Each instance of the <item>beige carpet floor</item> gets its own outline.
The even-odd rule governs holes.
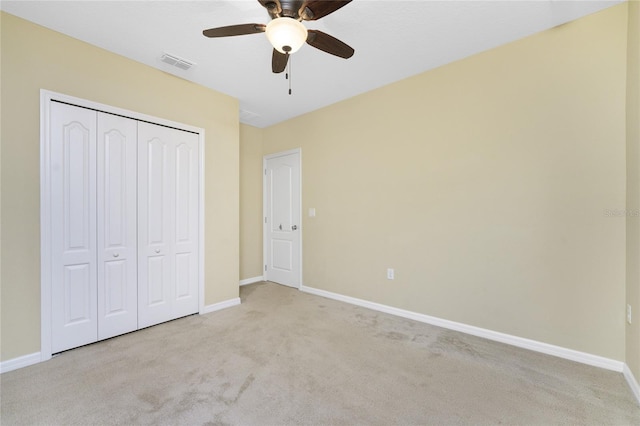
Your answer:
[[[483,424],[532,425],[640,425],[640,411],[621,373],[599,369],[330,300],[267,282],[241,287],[242,305],[203,316],[195,315],[60,354],[52,360],[1,375],[1,425],[82,425],[133,424],[210,425],[214,424],[257,425],[313,424],[318,425],[479,425]]]

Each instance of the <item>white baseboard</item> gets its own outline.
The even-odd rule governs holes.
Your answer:
[[[255,277],[242,280],[239,281],[239,286],[242,286],[252,284],[258,282],[264,281],[264,277],[262,276],[257,276],[259,277]]]
[[[623,369],[623,374],[636,399],[640,405],[640,386],[636,380],[633,374],[627,364],[625,362]]]
[[[619,361],[545,343],[494,331],[435,317],[413,312],[339,294],[311,287],[301,286],[300,290],[305,292],[386,313],[464,333],[515,346],[550,355],[618,372],[623,372],[624,363]]]
[[[238,297],[239,298],[235,298],[209,305],[204,306],[200,311],[199,314],[206,314],[234,306],[240,305],[242,300]]]
[[[0,373],[4,373],[21,368],[36,364],[42,361],[40,352],[30,354],[26,355],[16,358],[0,362]]]

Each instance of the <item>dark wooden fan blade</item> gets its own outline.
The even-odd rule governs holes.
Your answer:
[[[258,0],[261,5],[266,8],[269,14],[272,19],[279,17],[282,12],[282,8],[279,0]]]
[[[203,31],[203,35],[207,37],[223,37],[243,35],[258,33],[264,32],[267,26],[263,24],[241,24],[239,25],[235,25],[215,28],[209,29]]]
[[[284,71],[287,65],[289,55],[282,53],[275,49],[273,49],[272,62],[272,69],[273,73],[280,73]]]
[[[328,53],[346,59],[354,55],[355,50],[343,42],[323,32],[316,30],[308,30],[308,36],[306,41],[309,45]]]
[[[325,0],[310,0],[304,2],[298,13],[303,20],[317,20],[334,12],[351,2],[352,0],[341,1]]]

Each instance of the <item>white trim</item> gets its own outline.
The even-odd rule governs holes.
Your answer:
[[[201,133],[199,133],[199,153],[200,157],[199,172],[199,228],[199,268],[198,272],[199,288],[199,313],[202,313],[204,307],[205,291],[204,293],[205,271],[205,246],[204,242],[205,238],[205,190],[205,136],[204,129],[201,129]]]
[[[302,148],[298,148],[294,151],[298,151],[299,167],[298,169],[299,173],[298,179],[299,177],[299,221],[300,219],[299,228],[300,232],[299,233],[299,284],[298,288],[300,288],[304,285],[303,276],[303,234],[304,228],[303,224],[304,220],[302,206],[303,197],[302,196],[303,180],[302,173],[303,175],[302,164]]]
[[[267,197],[266,177],[265,173],[267,164],[267,160],[293,154],[298,154],[299,163],[298,167],[299,173],[299,216],[300,220],[299,229],[299,257],[300,261],[299,270],[299,275],[298,280],[299,284],[296,288],[300,289],[304,286],[303,279],[303,226],[302,203],[302,148],[296,148],[289,150],[263,156],[263,171],[262,175],[263,179],[263,235],[263,269],[267,263],[267,228],[265,225],[264,221],[267,211],[266,201]],[[263,277],[266,281],[268,275],[265,273]]]
[[[200,156],[199,173],[199,233],[198,237],[199,257],[198,283],[199,289],[199,314],[209,308],[204,306],[204,207],[205,161],[204,157],[205,133],[203,128],[193,126],[145,114],[95,102],[47,90],[41,88],[40,93],[40,180],[41,270],[41,346],[39,354],[41,361],[50,360],[52,355],[51,342],[51,245],[50,236],[52,227],[49,221],[51,214],[51,200],[49,160],[50,153],[48,143],[48,138],[50,131],[50,101],[58,101],[82,107],[119,115],[142,121],[148,122],[194,133],[199,135],[199,152]]]
[[[39,363],[42,361],[40,352],[34,353],[15,358],[5,361],[0,362],[0,373],[4,373]]]
[[[51,358],[52,351],[51,346],[51,319],[52,315],[51,306],[51,274],[51,234],[52,230],[50,222],[51,212],[51,191],[50,184],[51,180],[50,159],[50,152],[48,138],[50,131],[50,102],[54,95],[41,89],[40,96],[40,190],[40,220],[41,228],[40,232],[41,242],[40,252],[41,256],[41,331],[41,346],[40,351],[41,361],[45,361]]]
[[[201,315],[210,313],[231,307],[236,306],[241,304],[241,299],[239,298],[235,298],[220,302],[210,305],[204,306],[200,313]]]
[[[243,286],[259,282],[264,281],[264,276],[258,276],[256,277],[250,278],[242,280],[239,281],[239,286]]]
[[[640,386],[636,380],[632,372],[626,363],[625,363],[623,367],[623,374],[636,399],[639,405],[640,403]]]
[[[541,342],[456,322],[392,307],[323,290],[304,286],[299,289],[304,292],[340,301],[405,318],[449,329],[534,351],[618,372],[623,372],[623,362],[574,350]]]

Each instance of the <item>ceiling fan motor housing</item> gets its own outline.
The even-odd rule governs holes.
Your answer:
[[[280,3],[282,11],[280,15],[282,17],[289,17],[295,19],[300,19],[299,13],[304,3],[304,1],[297,0],[293,1],[281,0]]]

